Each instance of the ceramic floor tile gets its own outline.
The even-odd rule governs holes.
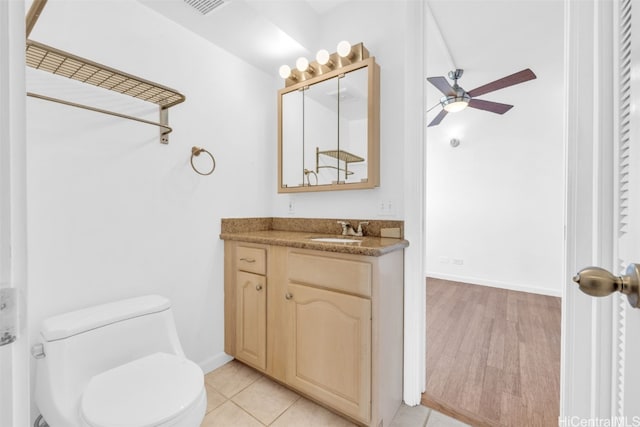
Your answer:
[[[466,424],[435,411],[432,410],[429,416],[428,422],[426,427],[471,427]]]
[[[211,386],[207,384],[205,384],[207,396],[207,406],[206,411],[207,413],[215,409],[222,404],[228,399],[221,394]]]
[[[299,397],[297,394],[265,377],[262,377],[233,397],[233,401],[239,406],[263,423],[267,425],[271,423],[296,401]]]
[[[345,419],[306,399],[301,397],[270,426],[275,427],[350,427],[355,425]]]
[[[396,413],[389,427],[425,427],[431,410],[425,406],[419,405],[411,407],[404,404],[402,404]]]
[[[263,425],[254,418],[230,401],[226,401],[226,402],[207,414],[201,424],[201,427],[263,427]]]
[[[254,370],[234,360],[233,360],[205,376],[205,382],[226,397],[230,398],[260,378],[261,374]]]

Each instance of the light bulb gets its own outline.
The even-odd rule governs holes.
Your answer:
[[[309,65],[309,61],[304,57],[301,57],[297,59],[296,64],[296,68],[301,72],[302,72],[306,71]]]
[[[351,52],[351,44],[347,41],[342,41],[338,43],[337,48],[337,53],[342,57],[348,57]]]
[[[330,55],[328,51],[324,49],[322,49],[317,52],[316,56],[316,60],[320,65],[324,65],[330,62]]]
[[[281,78],[286,79],[291,75],[291,68],[287,65],[282,65],[279,69],[279,74]]]

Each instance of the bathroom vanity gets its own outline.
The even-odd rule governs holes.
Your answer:
[[[333,234],[314,231],[323,228],[307,219],[310,231],[302,231],[306,220],[264,219],[223,220],[221,238],[225,240],[225,351],[239,360],[319,403],[363,425],[372,426],[388,425],[402,401],[403,331],[403,248],[409,244],[404,239],[373,236],[357,237],[351,242],[342,243],[335,220],[324,220],[324,224],[335,229]],[[335,242],[317,241],[317,237],[335,237]]]

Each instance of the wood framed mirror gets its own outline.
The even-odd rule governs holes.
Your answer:
[[[379,68],[373,56],[347,64],[297,82],[278,91],[278,193],[360,189],[379,187]],[[322,66],[312,63],[314,70],[323,71]]]

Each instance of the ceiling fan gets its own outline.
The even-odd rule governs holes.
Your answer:
[[[533,71],[527,68],[523,70],[476,88],[468,92],[458,85],[457,81],[462,75],[464,70],[457,69],[448,73],[449,78],[454,82],[452,87],[444,76],[430,77],[426,79],[445,95],[441,98],[439,104],[443,108],[437,116],[429,123],[428,127],[435,126],[439,124],[449,112],[457,112],[467,107],[488,111],[499,114],[503,114],[514,106],[495,102],[478,99],[476,97],[501,89],[531,80],[537,78]]]

